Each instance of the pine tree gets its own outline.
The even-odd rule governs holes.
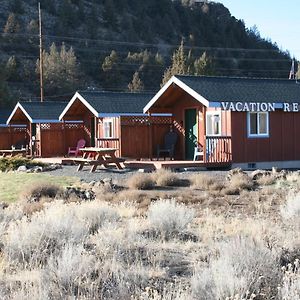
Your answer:
[[[104,86],[107,90],[111,90],[120,89],[122,78],[120,70],[118,66],[119,60],[119,59],[118,55],[116,51],[112,50],[109,56],[105,57],[105,58],[101,66],[102,69],[104,73],[103,75],[102,82]]]
[[[139,72],[135,72],[133,76],[133,77],[132,81],[128,84],[128,87],[129,91],[134,92],[139,92],[144,90],[144,85],[142,81],[139,76]]]
[[[211,58],[204,52],[199,58],[194,61],[194,75],[213,75],[213,64]]]
[[[11,56],[8,60],[6,64],[5,69],[6,76],[8,80],[14,79],[16,78],[17,70],[17,64],[15,56]]]
[[[181,44],[177,50],[173,53],[172,60],[172,64],[165,72],[163,76],[163,78],[161,86],[162,86],[174,75],[185,75],[189,74],[189,69],[187,61],[188,59],[185,53],[183,39],[181,43]]]
[[[14,34],[19,32],[20,30],[20,25],[17,19],[15,14],[14,13],[10,13],[8,17],[7,21],[4,27],[3,32],[5,34]]]
[[[110,55],[105,58],[103,63],[102,64],[102,70],[105,72],[113,69],[113,67],[117,64],[119,59],[116,51],[114,50],[112,50],[110,54]]]
[[[60,52],[54,43],[50,47],[49,53],[44,50],[43,57],[44,76],[45,86],[46,92],[50,93],[53,92],[71,92],[78,88],[79,80],[79,67],[76,56],[72,47],[68,51],[63,43],[61,47]],[[37,64],[36,72],[39,73],[39,61],[38,59]]]

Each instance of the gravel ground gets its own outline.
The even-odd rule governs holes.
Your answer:
[[[50,175],[57,176],[66,176],[77,177],[81,180],[85,182],[97,181],[102,180],[105,178],[111,178],[115,182],[121,183],[134,174],[138,172],[138,171],[126,169],[122,170],[108,169],[97,169],[96,172],[92,173],[89,172],[90,168],[86,166],[82,171],[76,172],[77,166],[63,166],[62,169],[58,169],[54,171],[48,172]],[[227,171],[185,171],[176,173],[183,179],[187,179],[192,175],[198,173],[206,173],[211,176],[216,176],[220,177],[225,178]]]

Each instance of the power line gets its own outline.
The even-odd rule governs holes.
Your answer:
[[[86,42],[98,42],[102,44],[117,45],[124,45],[144,47],[163,48],[178,48],[178,45],[166,44],[160,44],[162,45],[150,43],[134,42],[119,41],[109,40],[97,39],[83,38],[66,36],[50,35],[44,35],[45,38],[49,38],[61,40],[66,40]],[[193,50],[194,49],[208,51],[206,50],[225,51],[232,51],[237,52],[235,51],[246,52],[273,52],[281,54],[286,54],[285,51],[279,49],[272,49],[250,48],[242,48],[220,47],[211,47],[189,46],[184,46],[185,49],[189,49]],[[10,35],[17,36],[29,36],[38,38],[39,36],[38,34],[20,33],[3,33],[4,36]]]

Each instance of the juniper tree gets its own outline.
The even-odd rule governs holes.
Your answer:
[[[19,32],[20,30],[20,25],[15,14],[14,13],[10,13],[7,20],[3,30],[4,35],[5,34],[15,34]]]
[[[15,79],[17,74],[17,64],[15,56],[11,56],[8,60],[5,66],[5,73],[8,80]]]
[[[174,75],[184,75],[189,74],[189,69],[187,61],[187,55],[185,54],[183,41],[182,41],[178,49],[173,53],[172,60],[172,64],[164,73],[162,82],[161,86],[162,86]]]
[[[213,66],[212,59],[204,52],[199,58],[194,61],[194,75],[213,75]]]
[[[139,72],[135,72],[133,76],[133,77],[132,81],[128,84],[128,87],[129,91],[134,92],[139,92],[144,90],[144,85],[142,81],[139,76]]]
[[[45,51],[43,53],[43,61],[44,73],[45,87],[47,92],[71,92],[78,88],[79,80],[79,67],[76,56],[72,47],[68,51],[63,43],[59,52],[54,42],[50,48],[49,53]],[[39,61],[38,59],[37,64],[36,72],[39,73]]]

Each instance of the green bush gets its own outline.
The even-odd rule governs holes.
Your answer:
[[[23,157],[15,156],[17,157],[5,158],[0,158],[0,171],[4,172],[7,171],[17,170],[19,166],[25,166],[28,168],[36,166],[42,166],[46,165],[40,162],[33,161],[32,159],[28,159]]]

